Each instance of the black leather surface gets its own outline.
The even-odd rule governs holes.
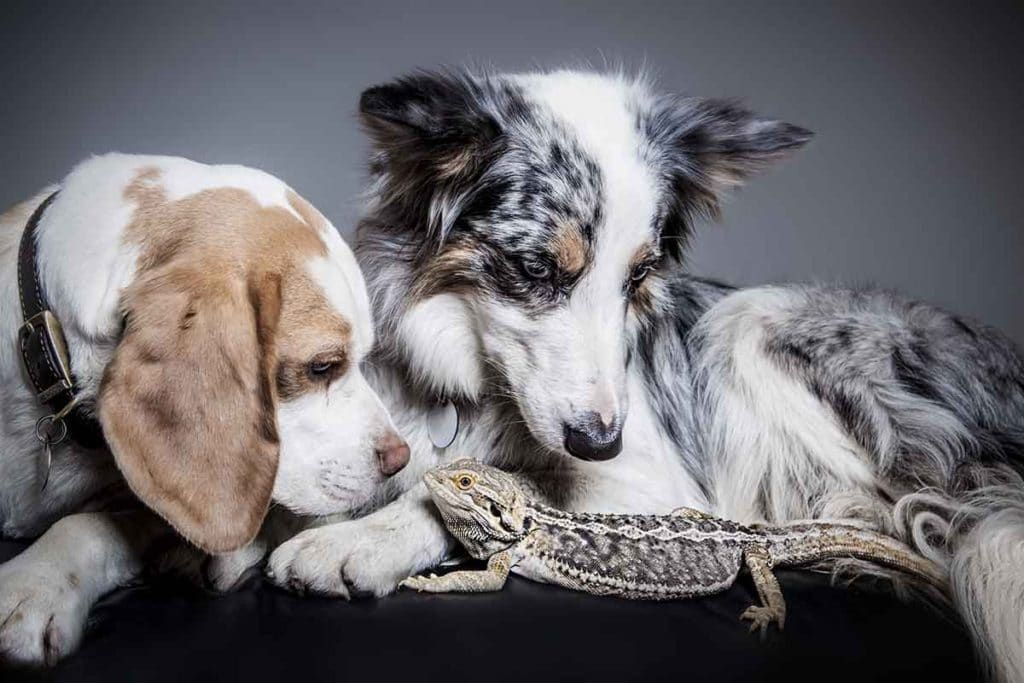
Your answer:
[[[779,572],[790,611],[784,633],[773,632],[763,643],[737,617],[755,598],[752,585],[744,578],[726,594],[712,598],[659,604],[590,597],[513,578],[503,593],[487,595],[424,595],[405,593],[383,600],[343,601],[288,595],[254,578],[237,593],[219,597],[180,583],[167,582],[121,591],[103,600],[94,613],[81,650],[50,673],[0,672],[1,680],[109,681],[296,681],[402,680],[411,681],[670,681],[674,683],[750,681],[970,681],[977,678],[967,637],[961,627],[918,605],[900,603],[883,590],[869,587],[846,589],[831,587],[826,577],[799,571]],[[17,546],[0,543],[0,559],[9,558]]]

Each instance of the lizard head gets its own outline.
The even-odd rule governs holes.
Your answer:
[[[474,558],[484,559],[513,545],[527,534],[525,518],[526,496],[513,478],[505,472],[472,460],[465,459],[427,472],[423,479],[447,528]]]

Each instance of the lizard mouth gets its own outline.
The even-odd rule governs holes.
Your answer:
[[[424,474],[423,479],[428,489],[433,490],[437,487],[443,485],[443,479],[440,474],[432,470],[429,470]]]
[[[423,479],[429,493],[436,503],[444,503],[450,505],[458,505],[457,496],[450,490],[447,478],[435,471],[429,471],[424,474]]]

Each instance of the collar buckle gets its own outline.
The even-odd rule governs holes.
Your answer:
[[[25,321],[18,330],[23,350],[36,349],[45,361],[45,365],[54,381],[47,387],[40,388],[37,395],[40,403],[47,404],[63,392],[73,392],[74,382],[70,368],[70,359],[66,341],[60,321],[50,310],[42,310]]]

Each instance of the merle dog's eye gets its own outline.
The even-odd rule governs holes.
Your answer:
[[[337,363],[329,361],[314,361],[308,364],[308,371],[310,375],[316,378],[326,376],[330,374],[337,364]]]
[[[544,263],[532,261],[527,261],[522,265],[527,275],[532,278],[538,280],[546,280],[550,278],[552,272],[550,267]]]
[[[653,266],[648,263],[637,265],[630,274],[630,282],[632,286],[639,285],[649,274],[653,270]]]

